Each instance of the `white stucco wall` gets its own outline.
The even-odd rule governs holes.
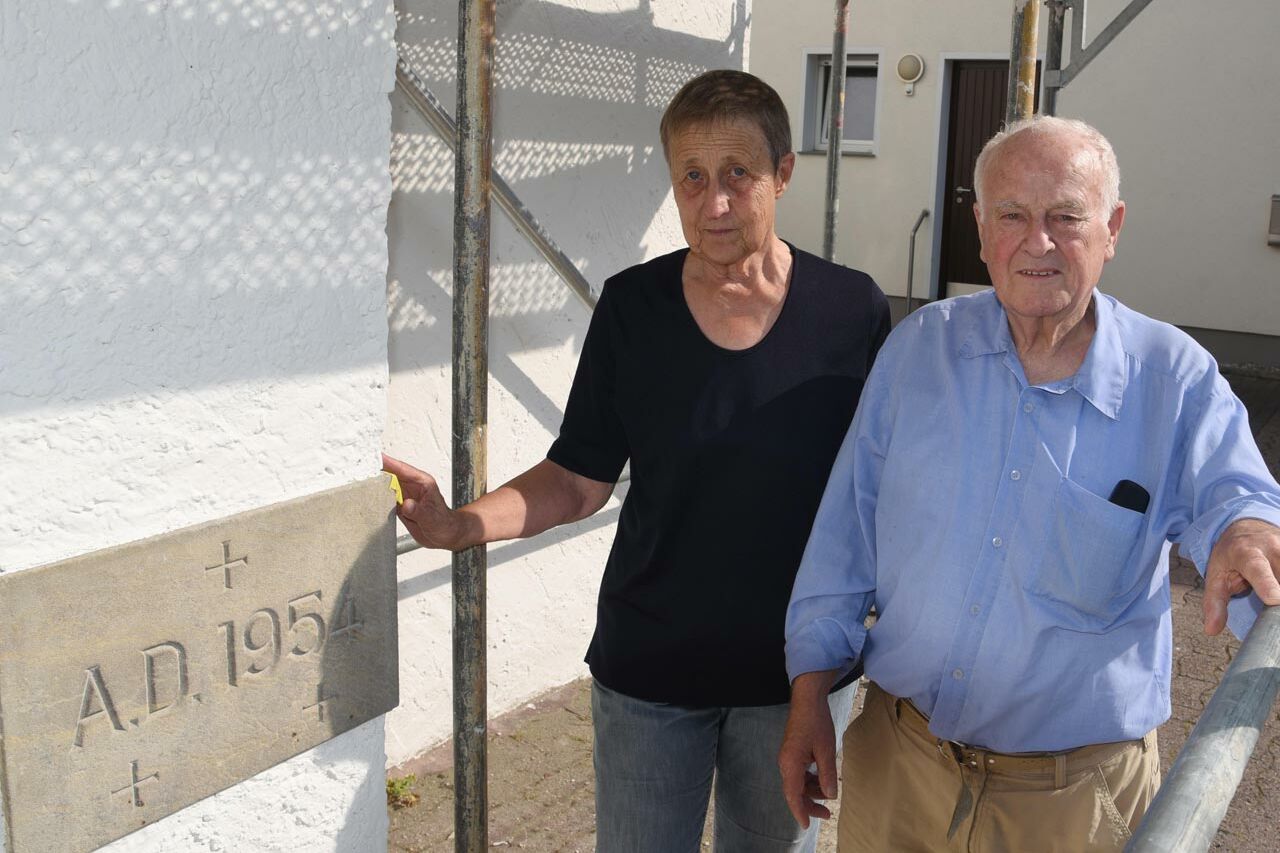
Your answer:
[[[684,80],[709,67],[742,67],[750,9],[748,0],[568,0],[498,4],[494,158],[499,171],[596,290],[612,273],[683,245],[657,132],[662,109]],[[391,268],[388,284],[391,336],[391,402],[386,444],[390,452],[435,473],[448,493],[451,449],[450,402],[453,158],[400,94],[393,97],[395,191],[390,214]],[[490,714],[499,714],[550,688],[586,674],[582,660],[594,623],[596,594],[624,487],[596,517],[526,542],[495,545],[489,550],[488,651]],[[488,479],[494,487],[543,458],[557,431],[590,313],[494,206]],[[451,735],[451,593],[448,554],[418,551],[400,559],[401,706],[388,716],[388,761],[395,765],[417,755]],[[398,2],[400,50],[450,113],[455,112],[457,4],[451,0]]]
[[[1280,335],[1280,248],[1265,243],[1271,195],[1280,192],[1280,7],[1268,0],[1247,0],[1209,5],[1191,0],[1162,0],[1151,5],[1061,93],[1059,113],[1083,117],[1107,133],[1119,155],[1127,214],[1116,257],[1105,275],[1110,292],[1139,310],[1183,325]],[[1099,31],[1125,5],[1117,0],[1090,0],[1090,32]]]
[[[1274,156],[1280,123],[1275,94],[1280,88],[1280,65],[1275,52],[1275,34],[1280,31],[1280,7],[1266,0],[1207,5],[1193,0],[1163,0],[1150,6],[1060,94],[1058,115],[1084,118],[1107,134],[1117,149],[1129,213],[1115,262],[1108,266],[1103,286],[1136,309],[1181,325],[1280,335],[1280,250],[1265,245],[1269,196],[1280,191],[1280,160]],[[890,295],[905,296],[908,234],[921,208],[932,212],[918,235],[915,294],[920,295],[936,272],[934,242],[942,222],[936,199],[941,122],[946,105],[942,74],[947,59],[1008,57],[1013,3],[984,0],[897,0],[891,3],[851,0],[849,51],[878,51],[881,55],[878,155],[842,158],[838,259],[869,271]],[[833,12],[823,4],[760,3],[754,7],[752,69],[776,86],[788,106],[799,145],[804,97],[804,48],[830,53]],[[800,155],[794,182],[779,208],[779,231],[810,250],[821,250],[825,188],[825,155]],[[893,72],[898,58],[909,51],[923,56],[927,71],[909,98]],[[1089,0],[1089,37],[1100,32],[1128,0]]]
[[[385,235],[394,19],[388,0],[52,1],[0,5],[0,270],[0,570],[15,571],[373,476],[386,406]],[[371,851],[385,844],[383,719],[378,719],[102,849],[118,853],[141,851]]]

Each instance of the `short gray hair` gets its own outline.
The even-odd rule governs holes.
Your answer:
[[[744,71],[729,69],[714,69],[698,76],[685,83],[668,105],[661,119],[659,131],[664,156],[669,162],[671,141],[676,134],[691,125],[741,121],[758,126],[766,142],[774,170],[778,170],[783,157],[793,151],[789,118],[784,103],[776,91],[762,79]]]
[[[985,144],[976,161],[974,177],[976,199],[980,212],[982,208],[982,195],[987,171],[1011,140],[1027,134],[1042,137],[1057,135],[1073,136],[1084,141],[1088,148],[1092,150],[1103,176],[1102,197],[1104,208],[1108,216],[1115,210],[1119,203],[1120,172],[1114,151],[1110,143],[1102,133],[1082,120],[1037,115],[1030,118],[1017,121],[995,135]]]

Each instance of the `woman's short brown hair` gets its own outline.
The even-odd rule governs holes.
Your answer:
[[[716,69],[704,73],[687,82],[674,97],[664,112],[660,126],[660,136],[665,157],[669,160],[669,142],[675,134],[692,125],[720,122],[749,121],[760,129],[768,146],[773,166],[777,170],[783,157],[792,151],[789,117],[778,93],[760,78],[743,71]]]

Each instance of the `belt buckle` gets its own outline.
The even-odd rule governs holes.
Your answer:
[[[959,764],[974,767],[978,766],[976,751],[964,744],[948,740],[938,739],[937,745],[940,753],[945,757],[950,757]],[[966,753],[970,753],[970,757],[966,757]]]
[[[950,758],[958,763],[964,764],[964,743],[955,743],[955,740],[944,740],[938,737],[938,750],[942,755],[943,758]]]

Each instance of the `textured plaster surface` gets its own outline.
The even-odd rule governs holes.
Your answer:
[[[15,571],[372,476],[375,471],[386,400],[385,237],[394,16],[384,0],[55,1],[0,6],[0,291],[0,571]],[[386,826],[381,793],[383,720],[379,719],[104,849],[113,850],[376,850]]]
[[[570,0],[499,4],[494,96],[494,159],[497,169],[597,291],[608,275],[684,245],[657,132],[662,109],[684,81],[709,67],[742,67],[750,10],[749,2],[674,0]],[[453,158],[444,144],[397,93],[393,103],[392,169],[395,186],[389,225],[391,265],[388,281],[391,381],[387,450],[437,475],[447,496],[450,488],[450,402]],[[541,459],[557,432],[590,313],[495,207],[492,253],[488,459],[489,483],[498,485]],[[490,714],[505,712],[539,693],[587,673],[582,660],[594,624],[596,595],[625,484],[595,517],[527,541],[489,548],[488,663]],[[400,558],[401,706],[388,715],[388,761],[401,764],[447,738],[451,731],[450,555],[420,550]],[[456,1],[412,0],[397,3],[399,49],[450,113],[456,112]]]

